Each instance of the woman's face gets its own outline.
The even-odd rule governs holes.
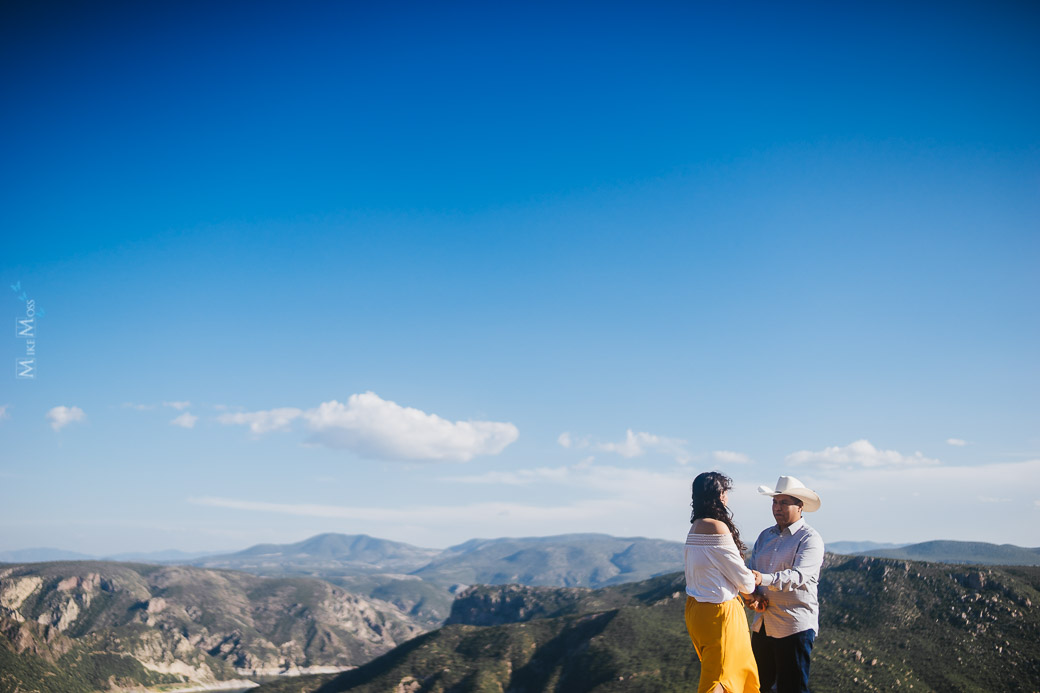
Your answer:
[[[720,497],[723,505],[728,507],[728,492],[727,490],[723,490]]]

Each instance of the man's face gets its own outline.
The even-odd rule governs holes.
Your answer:
[[[801,518],[802,512],[801,501],[791,495],[781,494],[773,497],[772,504],[772,513],[778,525],[783,529],[797,521]]]

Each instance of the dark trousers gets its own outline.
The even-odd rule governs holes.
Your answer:
[[[810,655],[816,635],[812,628],[792,635],[778,638],[770,637],[763,632],[751,632],[751,643],[759,674],[762,693],[770,691],[775,683],[777,693],[810,693],[809,684]]]

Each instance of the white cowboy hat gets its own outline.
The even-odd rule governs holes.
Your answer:
[[[758,487],[758,492],[763,495],[771,496],[782,495],[790,495],[803,501],[803,512],[813,512],[819,509],[821,501],[818,495],[813,491],[805,487],[803,483],[793,476],[780,476],[777,482],[775,490],[763,485]]]

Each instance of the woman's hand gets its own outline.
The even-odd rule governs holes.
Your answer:
[[[769,603],[768,599],[761,595],[757,594],[747,594],[741,593],[740,597],[745,606],[752,609],[757,612],[761,613],[766,609]]]
[[[752,570],[755,580],[755,585],[760,586],[762,582],[762,576],[760,572],[755,570]]]

